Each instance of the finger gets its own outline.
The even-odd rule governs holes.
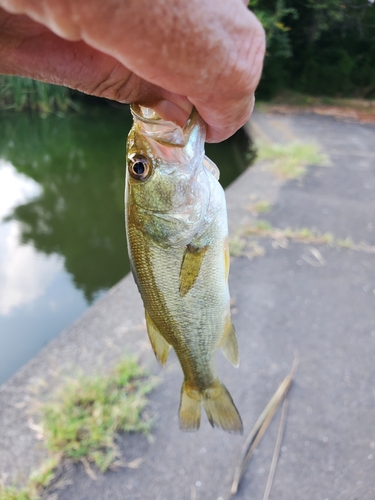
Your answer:
[[[114,58],[94,49],[83,42],[70,42],[57,36],[42,25],[23,15],[12,15],[0,8],[0,73],[17,75],[37,79],[45,82],[67,86],[81,91],[88,94],[124,102],[134,102],[142,100],[145,105],[156,103],[163,99],[162,90],[156,86],[143,80],[121,64]]]
[[[151,106],[159,116],[165,120],[173,122],[177,124],[181,127],[183,127],[187,120],[189,115],[185,110],[181,108],[176,104],[170,101],[166,100],[160,100],[156,105]]]
[[[183,127],[191,113],[193,106],[191,102],[186,97],[163,90],[161,92],[162,96],[161,100],[152,106],[152,107],[160,117],[166,120],[172,121]]]
[[[75,4],[73,26],[67,11],[63,17],[59,5],[65,1],[44,0],[50,7],[45,11],[33,12],[41,3],[25,0],[0,0],[0,4],[17,4],[20,9],[70,40],[78,36],[79,42],[64,40],[50,32],[28,38],[22,35],[16,51],[8,44],[5,58],[1,47],[0,71],[5,66],[5,72],[10,72],[72,87],[91,94],[127,102],[141,101],[146,104],[159,106],[159,112],[179,122],[183,120],[183,111],[188,114],[188,100],[195,105],[208,126],[208,141],[219,141],[234,133],[246,120],[251,112],[253,95],[260,76],[264,51],[264,31],[252,13],[246,9],[242,0],[233,0],[233,11],[229,19],[226,0],[218,0],[215,11],[216,22],[212,23],[212,10],[208,0],[202,3],[194,0],[198,9],[193,9],[181,0],[176,1],[175,8],[186,14],[176,17],[174,9],[166,9],[163,0],[156,0],[152,4],[156,10],[146,8],[146,0],[114,1],[119,9],[103,11],[101,0],[93,0],[89,7],[79,3]],[[129,17],[131,11],[133,21],[124,33],[123,20]],[[173,97],[180,94],[188,96],[183,105]],[[171,95],[165,97],[160,88],[168,89]],[[139,38],[139,26],[148,37]],[[75,35],[68,30],[68,26],[77,28]],[[176,38],[175,32],[183,35]],[[119,38],[122,42],[119,48]]]
[[[0,35],[0,51],[2,55],[0,62],[0,72],[7,74],[15,74],[40,80],[50,83],[63,85],[79,90],[88,94],[115,100],[125,103],[135,102],[139,104],[153,108],[164,119],[173,121],[183,127],[191,111],[192,105],[186,97],[166,91],[139,78],[113,58],[94,49],[83,42],[70,42],[55,35],[44,26],[23,15],[12,15],[0,8],[0,24],[2,28]]]
[[[254,108],[254,94],[253,94],[235,102],[222,102],[215,106],[209,102],[208,103],[194,102],[194,104],[207,125],[207,130],[206,141],[212,143],[220,142],[232,136],[236,131],[248,121]]]

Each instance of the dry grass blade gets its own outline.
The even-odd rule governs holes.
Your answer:
[[[109,468],[112,470],[119,470],[117,469],[121,467],[121,468],[138,469],[143,462],[144,461],[144,457],[140,457],[128,462],[124,462],[121,460],[117,460],[111,464]]]
[[[243,446],[241,454],[241,458],[235,472],[230,494],[229,499],[235,494],[237,493],[240,482],[246,469],[248,463],[252,456],[254,451],[267,429],[280,404],[284,399],[290,389],[298,363],[295,358],[291,372],[291,373],[287,375],[269,402],[252,429]]]
[[[262,500],[269,500],[269,498],[274,478],[281,447],[283,437],[286,423],[286,419],[288,406],[288,401],[286,396],[283,402],[282,413],[280,421],[276,443],[270,469],[269,475],[267,481],[265,492]]]
[[[96,481],[97,480],[97,476],[96,475],[90,466],[90,465],[88,461],[84,456],[82,459],[81,457],[81,461],[85,469],[85,471],[91,479]]]
[[[144,458],[142,457],[140,457],[133,460],[132,461],[125,464],[126,467],[132,469],[137,469],[141,465],[144,460]]]

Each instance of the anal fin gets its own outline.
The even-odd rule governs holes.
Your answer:
[[[235,367],[239,367],[239,357],[238,346],[234,328],[229,312],[226,319],[226,320],[222,337],[220,341],[219,346],[225,356]]]
[[[157,359],[162,366],[166,363],[169,353],[170,348],[170,344],[166,341],[159,331],[155,325],[146,309],[145,312],[145,316],[147,329],[149,338],[154,352]]]

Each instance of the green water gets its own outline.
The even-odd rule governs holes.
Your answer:
[[[62,117],[52,116],[45,118],[26,113],[0,114],[0,384],[5,380],[83,312],[86,308],[130,271],[126,247],[123,207],[125,140],[131,124],[131,117],[127,107],[96,106],[86,109],[81,113]],[[221,169],[221,182],[225,187],[249,165],[249,142],[244,133],[240,132],[220,145],[207,145],[206,153]]]

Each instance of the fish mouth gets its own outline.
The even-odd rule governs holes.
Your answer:
[[[157,121],[161,122],[164,121],[156,112],[149,108],[144,107],[134,103],[130,105],[130,109],[133,116],[133,117],[142,122],[147,124],[153,124]]]
[[[149,108],[144,107],[137,104],[131,104],[130,108],[134,121],[140,128],[144,136],[151,138],[162,144],[183,148],[187,145],[189,138],[191,129],[191,125],[196,119],[197,111],[193,108],[192,112],[185,125],[183,128],[171,121],[163,120],[156,112]]]

